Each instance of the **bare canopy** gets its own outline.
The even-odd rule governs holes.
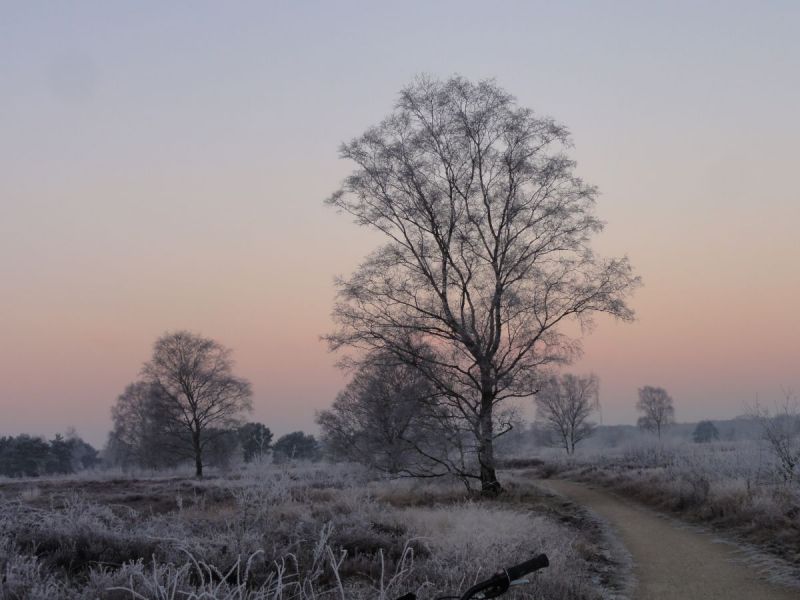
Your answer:
[[[546,378],[535,397],[538,418],[546,423],[550,432],[556,436],[568,454],[573,454],[578,443],[591,435],[595,427],[589,420],[593,412],[599,408],[599,380],[595,375],[581,376],[567,373],[560,376]]]
[[[158,389],[166,417],[166,423],[171,435],[188,440],[195,463],[196,476],[203,477],[203,449],[214,440],[214,436],[239,424],[242,413],[251,410],[251,388],[248,381],[233,375],[231,351],[215,341],[187,331],[179,331],[165,334],[155,342],[151,360],[144,365],[142,372],[145,379]]]
[[[439,444],[448,433],[436,427],[440,423],[432,412],[435,390],[428,380],[416,369],[398,361],[391,355],[384,353],[361,365],[347,386],[337,397],[330,409],[320,412],[317,417],[327,448],[338,455],[396,475],[430,476],[439,467],[446,467],[450,464],[444,460]]]
[[[149,382],[138,381],[128,385],[112,407],[113,430],[110,432],[108,448],[113,461],[124,466],[135,464],[148,468],[156,468],[170,464],[174,458],[168,448],[175,442],[169,438],[169,431],[165,424],[168,417],[159,389]]]
[[[368,256],[351,278],[338,282],[339,296],[333,313],[338,329],[327,337],[333,349],[348,346],[369,352],[386,351],[421,371],[450,402],[473,436],[478,480],[486,493],[499,492],[492,441],[507,429],[496,430],[496,408],[504,399],[534,395],[538,370],[548,364],[567,361],[578,351],[578,342],[565,334],[562,326],[575,320],[585,327],[598,312],[629,320],[634,316],[625,299],[638,282],[625,258],[601,259],[590,250],[590,238],[603,228],[593,211],[596,190],[574,174],[575,163],[564,153],[570,142],[566,128],[517,105],[514,98],[491,81],[473,83],[456,76],[446,81],[421,78],[402,91],[394,113],[341,148],[341,156],[353,162],[356,168],[327,202],[354,216],[357,223],[383,233],[387,242]]]
[[[783,401],[776,404],[775,409],[771,411],[758,403],[748,411],[750,417],[755,419],[760,425],[763,437],[772,453],[777,460],[778,470],[783,479],[788,482],[797,481],[800,476],[800,397],[792,389],[786,389],[784,393]]]
[[[664,389],[659,387],[646,386],[638,390],[639,398],[636,405],[637,410],[642,413],[638,420],[639,427],[657,433],[660,440],[663,428],[670,424],[674,423],[674,409],[673,400],[669,394]]]

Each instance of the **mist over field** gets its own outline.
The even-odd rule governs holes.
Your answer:
[[[588,599],[789,599],[800,592],[800,288],[800,203],[792,175],[800,127],[798,7],[791,3],[503,3],[446,2],[372,6],[351,1],[171,5],[160,3],[5,4],[0,18],[0,299],[0,599],[419,600],[507,598]]]

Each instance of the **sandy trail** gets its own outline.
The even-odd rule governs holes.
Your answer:
[[[634,598],[644,600],[799,600],[800,591],[777,586],[759,578],[755,570],[740,562],[741,554],[728,544],[714,542],[711,535],[684,528],[646,508],[627,501],[615,494],[585,485],[561,480],[546,480],[541,482],[542,486],[565,496],[573,501],[590,509],[610,523],[633,558],[633,570],[637,581]]]

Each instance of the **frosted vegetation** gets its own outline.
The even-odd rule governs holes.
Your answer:
[[[515,448],[515,456],[538,456],[542,461],[538,474],[545,476],[560,476],[602,484],[660,509],[676,513],[693,521],[714,526],[800,565],[800,473],[788,471],[783,458],[764,437],[756,418],[719,423],[723,440],[697,444],[689,438],[693,428],[674,429],[663,440],[623,428],[601,428],[598,438],[589,441],[571,457],[553,448],[536,450]],[[799,443],[800,438],[788,438],[787,445]]]
[[[536,576],[523,595],[559,599],[604,597],[603,571],[609,569],[609,556],[595,527],[581,515],[559,513],[562,502],[542,495],[532,488],[516,485],[501,499],[469,498],[458,483],[379,480],[360,467],[317,463],[301,465],[248,465],[229,474],[202,480],[179,477],[134,478],[106,475],[104,479],[74,476],[57,479],[5,480],[0,486],[0,598],[149,599],[201,598],[236,599],[394,598],[413,590],[423,599],[461,588],[543,550],[550,557],[551,567]]]
[[[324,337],[353,377],[328,410],[316,414],[321,439],[298,431],[275,440],[266,424],[246,421],[252,409],[252,385],[236,373],[231,349],[194,331],[170,331],[157,339],[136,380],[126,386],[112,407],[113,428],[101,455],[74,434],[47,441],[24,435],[0,439],[0,475],[21,477],[0,482],[0,598],[137,599],[388,599],[414,591],[421,600],[459,591],[503,568],[545,551],[552,564],[516,596],[567,600],[608,597],[625,571],[600,525],[569,503],[536,490],[529,479],[556,474],[601,483],[661,508],[730,530],[796,563],[800,562],[800,404],[790,393],[775,413],[756,407],[746,420],[676,426],[674,401],[663,387],[639,388],[639,427],[597,427],[600,405],[598,377],[560,372],[580,353],[580,340],[568,332],[586,331],[599,314],[632,321],[631,294],[641,283],[626,258],[604,258],[593,253],[592,240],[604,227],[594,208],[597,189],[579,178],[567,153],[572,143],[567,128],[524,107],[494,82],[420,77],[403,89],[391,114],[340,148],[353,169],[327,202],[385,237],[350,277],[338,281],[333,330]],[[534,399],[538,422],[526,428],[519,423],[519,405]],[[141,468],[162,469],[145,477],[132,474]],[[189,464],[194,474],[166,475]]]

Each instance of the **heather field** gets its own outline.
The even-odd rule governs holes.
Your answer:
[[[460,483],[381,480],[356,466],[321,464],[252,466],[198,480],[183,476],[135,476],[109,473],[50,479],[3,480],[0,484],[0,599],[200,599],[391,599],[413,591],[423,599],[461,590],[502,567],[517,563],[539,552],[547,552],[552,565],[532,578],[531,584],[509,595],[516,598],[583,599],[614,597],[623,591],[627,568],[623,554],[598,523],[575,505],[537,489],[523,477],[507,482],[509,493],[494,501],[468,496]]]

